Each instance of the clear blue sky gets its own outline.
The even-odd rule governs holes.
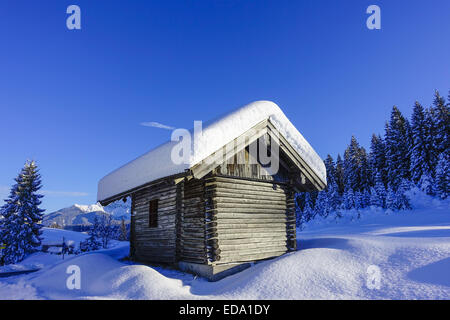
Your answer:
[[[353,134],[368,148],[372,132],[381,133],[394,103],[408,116],[416,99],[429,106],[435,88],[446,96],[450,85],[450,0],[342,1],[273,1],[253,0],[113,1],[55,0],[35,1],[11,0],[0,2],[0,142],[0,196],[4,196],[26,159],[34,158],[40,167],[46,196],[43,205],[48,212],[75,203],[95,203],[97,183],[102,176],[170,138],[170,130],[139,126],[143,121],[155,121],[175,127],[191,128],[194,120],[208,120],[253,100],[266,99],[275,101],[321,156],[342,152]],[[71,31],[66,28],[66,9],[72,3],[81,7],[82,30]],[[373,3],[381,7],[381,30],[367,30],[365,9]]]

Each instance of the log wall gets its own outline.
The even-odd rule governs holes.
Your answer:
[[[207,256],[205,242],[205,227],[206,229],[205,213],[204,180],[198,180],[194,179],[187,182],[181,183],[183,191],[182,200],[182,209],[180,210],[178,234],[177,234],[179,243],[178,260],[195,263],[206,264],[207,262]]]
[[[165,183],[154,186],[152,186],[134,193],[132,198],[131,237],[131,247],[133,258],[139,261],[146,262],[155,262],[172,263],[176,262],[177,243],[176,239],[177,219],[176,219],[178,207],[177,206],[177,185],[168,183]],[[154,199],[158,199],[158,205],[157,228],[149,228],[149,202]]]
[[[206,214],[208,219],[214,222],[213,226],[206,230],[207,248],[218,253],[212,258],[211,263],[216,264],[251,261],[277,256],[289,251],[296,250],[296,240],[294,194],[287,184],[241,179],[219,176],[213,176],[205,179],[205,192],[207,201]]]

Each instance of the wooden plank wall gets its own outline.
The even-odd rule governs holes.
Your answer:
[[[177,186],[172,183],[165,183],[149,187],[133,194],[132,201],[132,220],[131,224],[133,229],[131,238],[134,255],[134,259],[144,262],[155,262],[172,263],[176,262],[176,223],[177,203],[176,199],[177,195]],[[158,199],[158,226],[155,228],[149,228],[149,200]]]
[[[195,263],[206,264],[207,262],[207,258],[205,242],[205,227],[206,229],[205,217],[204,180],[193,179],[187,182],[183,182],[183,195],[182,208],[179,216],[178,241],[179,241],[178,260]]]
[[[216,222],[214,231],[207,241],[208,246],[220,253],[212,263],[216,264],[251,261],[277,256],[289,251],[296,249],[294,194],[288,185],[270,182],[256,181],[219,176],[212,176],[205,179],[206,194],[208,205],[206,212],[209,218]]]

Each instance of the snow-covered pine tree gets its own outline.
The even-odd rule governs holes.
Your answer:
[[[345,191],[343,197],[342,205],[343,209],[349,210],[355,207],[354,193],[352,189],[350,188],[346,190]]]
[[[383,181],[382,180],[381,173],[379,172],[378,171],[375,175],[375,184],[374,188],[376,193],[376,198],[377,196],[378,200],[376,203],[379,203],[382,208],[386,208],[386,202],[387,192]]]
[[[302,213],[302,219],[301,219],[303,223],[312,220],[314,217],[314,208],[311,197],[311,193],[306,193],[305,198],[305,202],[304,207]]]
[[[371,187],[370,194],[370,205],[376,207],[383,207],[383,205],[380,198],[377,193],[375,187]]]
[[[314,209],[314,217],[318,216],[325,217],[328,215],[329,210],[328,205],[328,201],[326,191],[322,191],[318,193],[318,198],[317,196],[316,203]]]
[[[126,225],[125,222],[124,218],[122,217],[120,226],[119,235],[119,240],[122,241],[127,241],[128,239],[128,230]]]
[[[423,174],[420,179],[419,183],[417,184],[420,186],[421,190],[425,192],[428,195],[434,195],[436,194],[435,189],[435,187],[433,179],[429,174]]]
[[[338,187],[336,182],[330,182],[332,183],[327,186],[327,194],[329,209],[330,211],[334,211],[340,208],[340,207],[342,200],[338,190]]]
[[[440,154],[437,165],[436,170],[434,189],[436,193],[441,199],[445,199],[449,196],[450,190],[450,158],[449,154],[444,152]]]
[[[371,183],[371,177],[368,158],[366,151],[363,147],[360,146],[358,142],[354,136],[352,136],[350,144],[345,151],[344,156],[344,182],[346,188],[351,187],[354,191],[358,191],[362,192],[370,187]]]
[[[43,196],[38,193],[42,185],[39,171],[34,161],[27,161],[16,179],[16,183],[12,187],[9,195],[4,204],[0,210],[0,214],[3,218],[0,221],[0,242],[6,247],[3,251],[3,259],[5,264],[12,264],[22,261],[27,255],[36,251],[41,244],[42,225],[41,224],[44,210],[39,208]]]
[[[316,199],[316,207],[319,201],[323,201],[323,197],[326,196],[326,205],[322,209],[323,213],[321,214],[327,216],[330,212],[337,209],[340,205],[340,196],[338,188],[337,180],[338,180],[335,163],[332,157],[329,154],[324,162],[326,168],[327,174],[327,186],[325,190],[325,195],[320,198]]]
[[[99,250],[102,244],[100,240],[100,222],[98,217],[96,216],[94,219],[93,223],[88,233],[89,236],[85,243],[85,247],[87,251]]]
[[[424,108],[416,100],[413,110],[411,121],[412,144],[410,164],[411,176],[413,182],[423,190],[426,185],[422,187],[421,182],[422,176],[431,176],[432,172],[430,161],[431,160],[430,151],[431,144],[429,140],[431,135],[429,125]]]
[[[344,184],[346,190],[350,188],[354,190],[359,190],[358,167],[358,155],[359,145],[355,137],[352,136],[350,144],[347,148],[344,153]]]
[[[99,232],[101,243],[103,248],[108,248],[108,246],[111,240],[115,237],[116,229],[114,225],[113,226],[113,221],[112,216],[108,214],[103,214],[99,220]]]
[[[324,164],[326,169],[327,179],[327,185],[331,183],[336,181],[336,171],[334,161],[332,157],[328,154],[326,159],[324,160]]]
[[[361,201],[362,208],[366,208],[366,207],[370,206],[370,200],[371,196],[370,189],[374,187],[371,186],[370,188],[366,189],[362,192],[362,203]]]
[[[404,118],[399,109],[394,105],[391,115],[389,125],[386,126],[385,138],[387,163],[388,169],[388,180],[395,191],[403,179],[410,179],[410,157],[409,152],[411,145],[411,141],[410,126],[408,120]]]
[[[345,189],[344,178],[344,165],[341,157],[340,154],[338,154],[336,162],[336,168],[335,172],[337,188],[339,195],[343,195]]]
[[[396,210],[396,195],[391,185],[389,184],[387,189],[386,192],[386,207],[387,209]]]
[[[450,148],[450,121],[449,116],[450,110],[450,106],[445,103],[445,100],[436,89],[431,113],[433,118],[434,129],[433,136],[433,144],[435,148],[437,157],[444,152],[449,152]]]
[[[363,197],[361,192],[359,191],[355,191],[354,194],[354,208],[358,210],[363,208]]]
[[[373,186],[374,181],[372,175],[372,171],[371,167],[369,163],[368,155],[364,147],[360,147],[359,158],[360,166],[359,170],[360,190],[363,195],[364,190],[369,190],[371,186]]]
[[[411,208],[410,200],[406,194],[407,191],[410,190],[410,183],[407,179],[403,179],[400,184],[395,193],[394,208],[398,210],[410,210]]]
[[[373,134],[372,136],[370,150],[369,159],[369,163],[371,167],[371,170],[373,182],[375,185],[376,175],[378,173],[380,173],[381,178],[384,185],[386,186],[388,182],[387,179],[386,155],[385,144],[381,136]]]

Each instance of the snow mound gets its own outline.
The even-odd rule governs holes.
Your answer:
[[[99,181],[97,199],[100,201],[163,177],[181,173],[197,164],[222,147],[264,120],[270,120],[273,124],[325,184],[326,182],[326,171],[323,161],[275,103],[268,101],[256,101],[240,108],[214,121],[202,128],[202,135],[197,136],[195,153],[191,154],[188,163],[174,164],[171,160],[171,153],[173,148],[178,142],[170,141],[158,147],[105,176]]]
[[[44,298],[49,299],[185,299],[192,298],[188,287],[184,286],[182,281],[178,279],[168,279],[153,268],[141,265],[125,265],[118,261],[106,250],[98,253],[90,253],[65,260],[54,266],[31,275],[28,282],[34,288],[38,288]],[[71,274],[67,272],[72,265],[80,268],[81,289],[68,289],[67,280]]]
[[[118,299],[148,299],[152,300],[157,299],[191,299],[194,297],[190,293],[188,287],[184,286],[181,280],[177,279],[171,279],[166,277],[151,267],[140,265],[132,265],[128,266],[124,266],[118,269],[110,271],[97,280],[93,285],[91,295]]]

